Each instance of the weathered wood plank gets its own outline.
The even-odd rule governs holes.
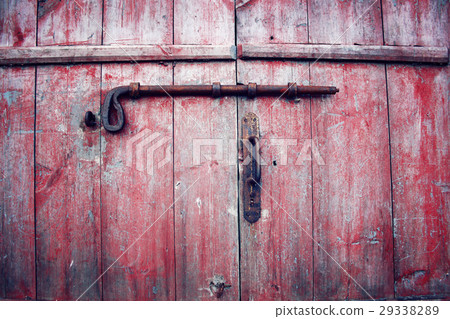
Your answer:
[[[322,246],[314,245],[314,288],[316,300],[331,300],[392,298],[394,293],[393,262],[393,245],[391,219],[390,175],[388,117],[386,93],[385,70],[384,65],[362,64],[338,64],[316,63],[311,68],[311,85],[333,85],[339,88],[340,92],[334,96],[312,99],[312,132],[313,144],[323,160],[322,166],[319,160],[313,161],[314,234],[315,240]]]
[[[390,0],[383,0],[383,14],[385,43],[391,45],[408,45],[431,46],[449,46],[449,25],[450,5],[450,1],[423,0],[419,1],[407,0],[402,1]]]
[[[173,103],[170,97],[157,98],[141,99],[124,103],[127,115],[125,128],[120,134],[114,135],[102,130],[106,143],[105,154],[102,158],[102,175],[103,265],[104,271],[118,260],[106,273],[103,279],[105,300],[175,300],[175,284],[173,194],[173,162],[171,152],[173,148]],[[140,50],[136,47],[146,43],[173,44],[172,0],[157,3],[153,0],[135,2],[115,1],[105,2],[105,26],[104,43],[118,43],[131,45],[116,52],[144,55],[148,57],[159,55],[161,60],[191,51],[171,46],[157,45]],[[141,63],[137,64],[107,64],[103,66],[102,83],[103,96],[112,88],[119,85],[126,85],[133,81],[154,84],[173,84],[173,71],[172,64],[160,64]]]
[[[101,192],[102,216],[103,267],[105,271],[118,259],[116,263],[103,276],[104,300],[173,300],[175,296],[173,224],[173,165],[171,153],[172,143],[172,100],[168,97],[127,100],[123,105],[126,110],[126,125],[118,136],[102,130],[102,144],[106,152],[102,155]],[[102,72],[102,91],[104,96],[113,87],[126,84],[131,81],[151,83],[172,84],[172,65],[142,63],[140,64],[104,64]]]
[[[119,62],[152,61],[187,60],[232,60],[236,59],[236,50],[235,46],[225,45],[219,45],[215,46],[209,45],[122,45],[121,47],[113,46],[65,46],[22,48],[0,48],[0,65],[29,64],[81,63],[104,62]]]
[[[274,45],[238,45],[238,58],[247,59],[265,59],[269,58],[274,59],[278,58],[289,59],[312,59],[344,61],[346,60],[361,61],[392,62],[436,63],[447,64],[449,60],[449,55],[447,47],[421,47],[399,46],[373,46],[351,45],[319,45],[309,44],[305,45],[297,44],[276,44]]]
[[[234,0],[200,0],[196,1],[186,0],[174,0],[174,44],[199,44],[222,45],[231,45],[235,43],[234,30],[235,25],[234,8]]]
[[[37,300],[76,300],[95,280],[101,274],[100,205],[99,199],[100,191],[100,149],[101,145],[98,131],[92,131],[84,126],[84,113],[88,110],[98,111],[100,102],[100,66],[42,66],[37,69],[36,159],[36,191],[37,275]],[[83,300],[101,299],[101,286],[98,282],[84,295]]]
[[[303,160],[304,155],[310,155],[309,141],[311,132],[310,121],[310,98],[296,101],[266,97],[252,100],[244,98],[239,98],[239,121],[248,112],[253,112],[259,117],[260,123],[262,168],[261,169],[261,194],[262,218],[254,224],[249,224],[242,216],[242,208],[240,219],[241,245],[241,290],[242,300],[311,300],[313,296],[313,287],[312,224],[312,176],[310,160]],[[238,61],[238,82],[275,83],[286,83],[296,81],[300,84],[309,85],[308,63],[288,62]],[[240,170],[244,164],[241,159]],[[242,180],[239,187],[244,187]]]
[[[0,216],[1,231],[0,236],[0,298],[9,299],[36,299],[35,258],[34,187],[34,118],[35,68],[17,68],[0,68]],[[14,1],[8,0],[0,2],[0,45],[6,47],[33,46],[36,42],[36,1]]]
[[[449,218],[450,206],[449,197],[450,175],[449,147],[450,142],[449,129],[449,101],[448,97],[449,87],[449,67],[435,67],[389,66],[387,70],[392,158],[393,201],[395,252],[395,267],[396,293],[398,298],[426,296],[448,297],[450,293],[449,264]]]
[[[104,5],[103,44],[173,44],[173,1],[147,0],[105,0]]]
[[[190,98],[175,98],[174,103],[174,177],[176,201],[175,210],[176,295],[178,300],[217,300],[216,294],[223,283],[230,284],[230,288],[225,288],[220,300],[239,300],[238,230],[237,207],[237,172],[235,159],[228,161],[233,155],[226,154],[225,150],[229,149],[229,139],[236,139],[236,98],[228,97],[217,100],[206,97],[194,97]],[[195,44],[228,45],[234,44],[234,0],[212,1],[206,0],[198,1],[174,0],[174,44]],[[209,63],[177,63],[174,70],[174,84],[203,84],[218,81],[222,83],[235,84],[235,62],[211,62]]]
[[[308,0],[309,43],[346,44],[383,44],[383,36],[380,0],[367,0],[363,1],[359,0],[331,0],[326,2],[319,0]]]
[[[45,1],[38,1],[37,15],[38,17],[38,45],[69,45],[92,44],[101,44],[102,6],[104,0],[78,0],[70,1],[49,0]]]
[[[0,220],[1,224],[0,247],[0,297],[12,299],[35,299],[36,292],[35,273],[34,188],[34,110],[35,72],[34,68],[0,68],[0,75],[0,180]]]
[[[99,65],[77,65],[73,66],[37,66],[36,131],[36,185],[35,193],[36,201],[37,299],[48,300],[76,300],[93,283],[81,300],[98,300],[102,298],[101,281],[94,282],[101,272],[101,238],[100,193],[100,154],[102,145],[99,131],[88,129],[84,126],[84,113],[88,110],[98,111],[100,103],[100,87],[101,69]],[[38,45],[101,44],[101,24],[102,0],[82,1],[47,1],[38,3]]]
[[[0,22],[0,46],[12,47],[35,46],[36,42],[36,12],[37,2],[33,0],[25,0],[21,1],[11,0],[0,1],[0,13],[1,17]]]
[[[216,293],[221,283],[231,284],[230,288],[225,289],[220,300],[239,300],[239,287],[237,193],[237,174],[235,149],[236,145],[236,97],[228,97],[214,99],[207,97],[175,98],[174,112],[175,138],[174,168],[175,198],[179,199],[175,204],[175,237],[177,292],[177,300],[218,300]],[[176,64],[174,72],[174,84],[200,84],[218,82],[225,84],[235,84],[235,63],[217,62],[208,64],[202,63],[190,63]]]
[[[308,35],[307,0],[285,0],[281,2],[276,0],[236,0],[236,19],[238,43],[243,44],[284,43],[308,43]]]

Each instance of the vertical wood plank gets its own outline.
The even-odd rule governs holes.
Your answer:
[[[393,248],[391,217],[390,175],[388,117],[386,95],[385,70],[383,65],[365,64],[338,64],[316,63],[311,68],[311,85],[334,85],[341,90],[336,96],[312,99],[312,130],[313,142],[324,162],[322,166],[317,160],[313,162],[314,233],[315,239],[324,249],[314,244],[314,282],[315,300],[345,300],[352,299],[393,298]]]
[[[75,300],[94,282],[101,272],[101,222],[99,197],[100,193],[100,154],[102,145],[99,131],[84,127],[84,115],[87,110],[98,111],[100,103],[100,65],[84,65],[68,66],[47,66],[37,67],[36,120],[36,185],[37,281],[37,298],[45,300]],[[38,45],[101,44],[101,39],[102,1],[51,1],[39,2],[38,11]],[[82,299],[97,300],[101,299],[101,282],[96,282]]]
[[[386,45],[409,45],[432,46],[448,46],[449,42],[449,29],[450,1],[423,0],[419,1],[407,0],[403,1],[389,0],[384,0],[383,5],[384,33]]]
[[[0,298],[13,299],[36,299],[34,211],[34,121],[35,67],[0,68],[0,193],[0,221],[1,225],[0,248]],[[1,1],[0,6],[0,45],[5,47],[34,46],[36,42],[36,1]]]
[[[257,222],[251,225],[243,218],[241,209],[240,223],[241,241],[241,268],[242,300],[312,300],[313,293],[312,227],[312,179],[310,149],[307,145],[310,141],[310,98],[290,101],[283,97],[278,100],[272,97],[252,99],[239,98],[239,120],[248,112],[253,112],[259,117],[260,123],[262,165],[261,170],[261,194],[262,218]],[[307,63],[288,62],[238,61],[238,82],[246,83],[250,81],[265,84],[296,82],[300,84],[308,85],[309,72]],[[240,160],[240,171],[245,163]],[[244,187],[242,180],[239,187]],[[305,160],[301,159],[306,155]]]
[[[313,0],[308,0],[309,39],[309,43],[325,43],[348,44],[372,44],[383,45],[383,36],[380,0],[343,0],[331,0],[327,1]]]
[[[99,196],[100,192],[99,175],[100,146],[99,132],[85,127],[84,122],[84,113],[88,110],[98,111],[99,107],[100,67],[93,65],[79,65],[75,66],[51,66],[39,67],[37,71],[36,164],[36,186],[37,280],[38,300],[76,300],[95,280],[101,272],[100,255],[100,213]],[[101,299],[101,287],[98,281],[86,294],[83,299]]]
[[[106,0],[104,3],[104,17],[103,44],[173,44],[173,1],[145,0],[133,1],[135,0]]]
[[[236,19],[238,43],[243,44],[282,43],[308,43],[308,33],[307,0],[290,0],[281,2],[274,0],[265,1],[238,0],[236,3]]]
[[[0,23],[0,46],[14,47],[29,46],[35,46],[36,42],[36,8],[37,4],[36,1],[30,0],[19,1],[11,0],[4,0],[0,2],[0,14],[1,18]]]
[[[126,116],[126,126],[119,135],[101,131],[106,141],[105,155],[102,159],[102,205],[103,227],[103,268],[107,269],[118,258],[125,253],[111,269],[104,275],[104,300],[175,300],[174,232],[173,209],[173,164],[171,152],[173,145],[173,106],[170,97],[162,98],[145,98],[134,101],[127,100],[124,104]],[[119,1],[105,0],[104,44],[143,44],[150,43],[173,44],[173,1]],[[107,64],[103,66],[102,83],[102,90],[104,97],[109,89],[121,85],[127,85],[133,81],[152,85],[173,83],[172,63],[166,64],[139,63],[141,64]]]
[[[34,68],[20,68],[0,68],[0,148],[1,152],[0,161],[0,217],[1,223],[0,250],[0,297],[11,299],[35,299],[35,279],[34,200],[34,110],[35,72]]]
[[[101,44],[102,6],[104,0],[68,0],[64,1],[56,0],[48,0],[46,1],[38,1],[38,45],[69,45],[92,44]]]
[[[224,283],[232,286],[225,289],[219,300],[239,300],[238,234],[237,203],[237,174],[235,154],[226,154],[235,150],[229,143],[236,139],[236,98],[227,97],[216,100],[209,97],[193,97],[191,98],[175,98],[174,103],[174,161],[175,213],[176,296],[178,300],[217,300],[216,294]],[[196,1],[174,0],[174,44],[234,44],[234,1]],[[234,62],[211,62],[207,63],[177,63],[174,67],[174,84],[209,84],[217,81],[223,84],[234,84],[236,77]],[[194,144],[198,147],[195,151]],[[195,156],[199,156],[195,162]]]
[[[236,146],[236,98],[230,97],[215,99],[208,97],[193,97],[189,98],[176,98],[174,108],[175,142],[174,167],[175,197],[177,201],[175,205],[175,237],[177,292],[177,300],[218,300],[215,294],[222,283],[229,284],[231,288],[226,288],[219,300],[238,300],[239,296],[239,288],[237,196],[237,181],[236,154],[233,150]],[[186,63],[176,64],[174,75],[174,84],[200,84],[218,82],[225,84],[235,84],[235,62],[207,63]]]
[[[201,44],[224,45],[229,44],[231,45],[235,43],[234,30],[234,9],[234,0],[200,0],[196,1],[186,0],[174,0],[174,44]]]
[[[395,266],[396,292],[398,298],[427,296],[448,297],[450,291],[448,242],[449,238],[448,229],[450,205],[449,198],[450,175],[449,148],[449,98],[448,67],[416,67],[391,65],[387,70],[392,156],[392,168],[394,211]]]
[[[171,154],[172,144],[172,100],[168,97],[152,98],[134,100],[126,99],[123,103],[126,116],[126,124],[120,134],[113,134],[102,130],[105,152],[102,157],[101,190],[102,216],[103,268],[107,269],[118,259],[116,263],[107,271],[103,278],[104,292],[104,300],[173,300],[175,292],[174,270],[173,215],[173,163]],[[103,96],[114,87],[140,81],[144,84],[153,83],[172,84],[172,65],[142,63],[138,64],[103,64],[102,88]]]

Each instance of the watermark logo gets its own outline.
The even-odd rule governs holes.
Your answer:
[[[153,175],[157,169],[160,169],[171,162],[172,158],[170,143],[171,137],[159,132],[153,132],[149,129],[145,129],[140,132],[129,139],[126,143],[126,166],[149,175]],[[310,139],[301,140],[282,138],[275,138],[273,139],[262,139],[261,144],[266,150],[269,146],[272,150],[269,152],[273,158],[269,158],[269,156],[262,148],[260,156],[257,159],[262,167],[276,161],[277,166],[295,165],[296,166],[305,165],[312,160],[320,166],[326,165],[315,142]],[[239,156],[241,165],[251,165],[252,159],[250,154],[246,159],[240,157],[239,147],[244,147],[251,151],[252,145],[249,141],[245,140],[210,138],[195,138],[189,143],[182,146],[191,150],[192,154],[192,163],[183,163],[187,166],[199,166],[206,162],[215,162],[221,165],[236,165]]]
[[[159,169],[171,162],[171,156],[170,145],[167,145],[171,139],[171,136],[166,136],[161,133],[157,132],[152,133],[152,131],[148,129],[143,130],[128,140],[126,144],[126,166],[153,176],[155,168]],[[156,163],[155,162],[156,152],[163,147],[164,157]]]
[[[294,165],[299,166],[304,165],[309,161],[313,161],[320,166],[326,165],[320,153],[319,149],[314,141],[310,139],[303,140],[299,143],[298,139],[277,138],[268,140],[261,139],[261,145],[265,145],[265,147],[273,147],[277,151],[272,152],[278,166]],[[237,140],[233,139],[226,140],[222,139],[193,139],[192,155],[192,166],[198,166],[205,162],[209,162],[213,161],[224,164],[235,165],[238,145]],[[257,159],[262,166],[272,163],[274,159],[264,158],[267,156],[263,150]],[[242,148],[246,148],[250,151],[249,154],[252,154],[251,150],[253,146],[248,140],[239,141]],[[241,158],[241,165],[250,165],[252,160],[251,155],[248,155],[247,158]],[[300,151],[295,151],[301,147]]]

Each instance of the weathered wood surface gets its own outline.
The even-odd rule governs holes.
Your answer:
[[[73,300],[78,298],[95,280],[101,274],[101,238],[100,193],[100,151],[101,145],[99,132],[88,129],[84,126],[83,115],[87,110],[99,111],[100,101],[100,86],[101,70],[100,65],[78,65],[74,66],[49,66],[37,67],[36,118],[36,228],[37,300]],[[67,2],[53,1],[39,2],[38,13],[38,45],[101,44],[101,29],[92,21],[101,21],[101,0],[95,1],[75,1]],[[81,300],[101,300],[101,282],[96,282]]]
[[[0,164],[1,231],[0,242],[0,299],[76,299],[92,284],[82,299],[132,300],[215,300],[221,283],[228,284],[219,300],[323,299],[416,298],[449,298],[448,271],[448,190],[449,180],[448,67],[387,66],[368,64],[317,63],[308,71],[306,62],[240,61],[236,62],[180,63],[160,63],[19,67],[0,68],[1,151]],[[333,43],[337,43],[321,59],[391,62],[447,63],[449,1],[332,1],[325,3],[318,1],[193,1],[50,0],[44,1],[3,1],[0,5],[0,64],[27,63],[51,63],[235,59],[235,33],[244,59],[316,59]],[[100,99],[111,87],[137,81],[148,84],[197,84],[214,82],[307,83],[314,85],[336,85],[342,90],[336,96],[311,100],[275,101],[271,98],[239,99],[239,111],[235,98],[156,98],[124,102],[128,119],[124,132],[118,135],[85,128],[82,119],[85,110],[99,111]],[[238,214],[237,124],[246,111],[256,111],[261,120],[262,135],[273,139],[263,144],[263,217],[251,226]],[[198,163],[194,163],[194,143],[200,143]],[[391,141],[392,181],[389,163],[389,136]],[[318,248],[309,235],[325,249]],[[290,165],[300,157],[300,165]],[[27,48],[36,45],[53,47]],[[107,269],[105,276],[95,281]]]
[[[37,2],[33,0],[24,0],[20,1],[12,0],[4,0],[0,2],[0,46],[12,47],[36,46],[36,18]]]
[[[232,60],[236,59],[236,47],[228,45],[219,45],[215,46],[209,45],[123,45],[119,46],[62,46],[23,48],[0,48],[0,65],[29,64],[46,64],[69,63],[115,62],[154,61],[183,60]]]
[[[19,299],[35,299],[35,240],[34,205],[34,117],[35,113],[34,108],[35,72],[34,68],[0,68],[0,75],[0,180],[0,221],[1,225],[0,244],[0,298]]]
[[[239,121],[247,112],[254,112],[259,118],[260,124],[262,165],[261,170],[261,200],[262,218],[254,224],[250,224],[243,218],[241,209],[240,223],[241,241],[241,300],[313,300],[312,203],[312,162],[303,155],[310,155],[309,143],[311,134],[310,119],[310,98],[296,101],[266,97],[254,99],[239,98]],[[284,62],[238,62],[238,82],[277,83],[297,82],[305,85],[309,84],[308,63]],[[240,159],[240,171],[245,163]],[[245,186],[241,180],[240,187]]]
[[[448,47],[422,47],[400,46],[385,46],[341,45],[290,44],[270,45],[272,44],[260,45],[243,45],[238,45],[237,52],[238,58],[247,59],[280,59],[278,58],[297,59],[342,60],[388,62],[403,62],[448,64],[449,59]]]
[[[236,154],[233,150],[236,146],[236,97],[228,97],[214,99],[207,97],[182,97],[174,99],[174,156],[175,207],[175,242],[177,293],[177,300],[239,300],[238,227],[237,180]],[[235,84],[235,63],[217,62],[212,64],[196,63],[176,64],[174,71],[174,84],[197,84],[217,82],[225,84]],[[221,282],[232,286],[225,289],[222,296],[218,299],[215,293],[219,290]]]
[[[385,78],[385,69],[383,65],[354,64],[338,64],[316,63],[311,68],[311,85],[334,85],[341,90],[336,96],[312,99],[312,134],[313,144],[323,160],[322,166],[319,160],[313,161],[314,237],[318,244],[314,244],[314,290],[316,300],[332,300],[392,298],[394,293],[393,262],[393,248],[391,216],[390,175],[388,117]]]
[[[199,0],[195,1],[187,0],[174,0],[174,44],[189,44],[230,45],[235,43],[235,20],[234,13],[235,9],[233,0]]]
[[[78,0],[70,1],[48,0],[46,1],[38,1],[37,15],[38,21],[38,45],[62,45],[101,44],[102,8],[103,0]]]
[[[85,128],[82,114],[88,110],[98,111],[100,100],[100,66],[83,66],[39,67],[37,71],[36,116],[36,213],[37,282],[37,300],[75,300],[95,281],[101,270],[100,250],[101,246],[100,205],[99,199],[100,191],[100,147],[99,132]],[[99,282],[85,295],[83,299],[101,299],[101,286]]]
[[[234,155],[227,152],[236,137],[236,98],[230,97],[215,99],[208,97],[174,98],[174,164],[175,228],[176,300],[239,300],[239,263],[237,188],[237,175],[236,160],[231,159]],[[233,45],[235,40],[234,11],[234,1],[196,1],[174,0],[174,45],[187,44]],[[236,84],[235,62],[210,62],[208,63],[177,63],[174,67],[174,84],[200,84],[216,82]],[[221,297],[220,287],[225,284],[232,286],[223,289]]]
[[[103,270],[107,271],[103,278],[105,300],[175,300],[174,218],[173,213],[173,162],[172,158],[173,140],[173,103],[169,96],[158,98],[141,99],[133,101],[126,100],[123,105],[126,110],[126,125],[122,133],[113,135],[102,129],[102,137],[106,143],[105,152],[102,158],[102,214]],[[143,52],[135,47],[140,44],[153,43],[153,54],[177,55],[192,51],[171,46],[173,42],[173,29],[172,0],[160,5],[153,0],[135,2],[131,1],[105,1],[104,42],[112,45],[127,44],[122,48],[108,47],[122,54],[138,55]],[[155,85],[173,83],[173,70],[172,63],[159,64],[143,63],[127,64],[104,64],[102,71],[102,92],[104,97],[111,88],[121,85],[126,85],[133,81]]]
[[[433,46],[449,46],[449,25],[450,5],[450,1],[423,0],[419,1],[407,0],[402,1],[390,0],[383,0],[383,11],[384,33],[385,43],[389,45]]]
[[[172,145],[172,100],[168,97],[123,101],[126,112],[126,124],[121,134],[110,134],[102,129],[102,149],[101,195],[103,270],[107,271],[103,277],[103,292],[105,300],[170,300],[175,299],[173,205],[173,165],[171,153]],[[153,84],[172,84],[172,65],[142,63],[140,64],[104,64],[102,70],[102,88],[103,98],[111,88],[134,81],[140,81]]]
[[[309,41],[311,43],[348,44],[368,44],[379,45],[383,44],[383,38],[381,8],[380,0],[343,0],[345,1],[334,0],[324,2],[320,0],[308,0]]]
[[[308,43],[308,33],[307,0],[289,0],[285,1],[269,0],[236,0],[236,17],[237,35],[238,43],[243,44],[285,43]]]
[[[34,136],[35,68],[16,68],[0,68],[0,218],[1,229],[0,236],[0,298],[28,300],[36,298],[35,246],[34,197]],[[7,47],[33,46],[36,42],[36,1],[1,1],[0,6],[0,46]]]
[[[424,296],[433,296],[437,298],[448,297],[450,291],[448,239],[450,203],[449,198],[450,176],[449,145],[450,141],[449,130],[449,101],[448,97],[449,87],[449,67],[430,68],[405,66],[389,66],[387,70],[387,82],[389,94],[389,106],[391,137],[392,161],[393,209],[394,221],[396,294],[398,298],[414,298]]]
[[[103,44],[110,44],[114,45],[127,44],[173,44],[173,1],[145,0],[105,0],[104,5],[103,38]]]

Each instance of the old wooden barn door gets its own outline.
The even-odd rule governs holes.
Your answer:
[[[449,173],[448,66],[399,64],[389,49],[398,46],[448,47],[448,2],[381,1],[251,0],[196,1],[112,0],[41,1],[3,1],[0,45],[10,47],[71,46],[75,48],[117,49],[114,54],[68,64],[61,50],[51,64],[36,60],[33,65],[1,67],[1,209],[0,299],[79,300],[335,300],[358,299],[449,298],[450,290],[448,256]],[[83,121],[86,110],[97,114],[109,90],[133,82],[151,85],[206,84],[286,84],[337,86],[339,94],[291,100],[281,97],[158,97],[121,100],[126,118],[124,129],[113,135],[98,125],[90,129]],[[246,161],[239,152],[242,118],[251,111],[259,120],[261,163],[261,218],[252,224],[243,219],[241,174]],[[371,56],[369,47],[364,59],[349,52],[361,52],[360,46],[382,46],[384,54]],[[332,55],[318,43],[347,48],[347,53]],[[139,45],[152,45],[153,57],[136,54]],[[317,45],[318,53],[300,53],[304,45]],[[416,61],[418,55],[400,61]]]

